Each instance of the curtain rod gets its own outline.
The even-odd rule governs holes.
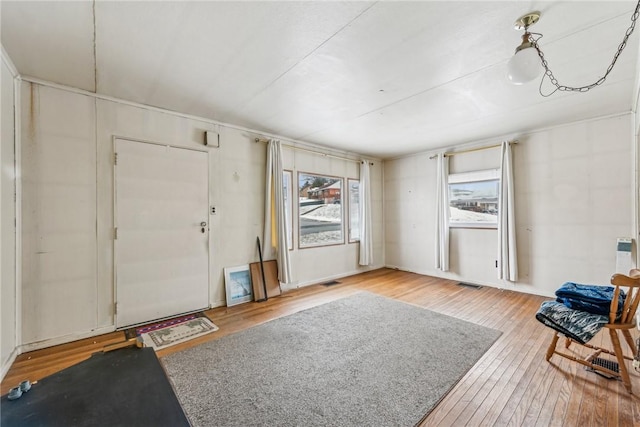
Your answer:
[[[315,154],[321,156],[334,158],[342,160],[355,162],[358,163],[366,161],[364,160],[358,160],[340,156],[324,153],[317,151],[299,147],[290,145],[283,144],[283,147],[288,149],[301,151],[310,153]],[[269,139],[263,138],[256,138],[253,140],[257,143],[260,142],[265,143],[269,142]],[[370,165],[374,165],[371,162]]]
[[[494,145],[479,147],[463,150],[451,152],[445,152],[443,156],[448,157],[454,156],[460,154],[462,154],[490,149],[501,147],[502,144],[494,144]],[[516,144],[520,141],[517,140],[513,140],[515,141],[508,141],[509,144]],[[429,157],[429,159],[433,159],[437,158],[437,154]]]

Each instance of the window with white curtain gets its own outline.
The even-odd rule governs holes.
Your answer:
[[[449,200],[450,214],[449,223],[450,227],[467,228],[497,228],[498,208],[498,199],[500,184],[499,169],[485,170],[452,174],[448,174]]]

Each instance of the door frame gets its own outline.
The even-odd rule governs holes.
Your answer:
[[[115,330],[122,330],[141,325],[142,323],[125,326],[118,326],[117,320],[118,316],[117,303],[118,299],[117,290],[117,246],[115,233],[118,226],[117,221],[117,183],[116,150],[116,141],[119,140],[137,143],[149,144],[159,146],[177,149],[181,149],[205,153],[207,157],[207,256],[208,260],[207,265],[207,306],[202,308],[209,309],[211,307],[211,229],[210,208],[211,204],[210,173],[210,151],[206,149],[187,147],[153,141],[115,135],[112,135],[111,153],[112,175],[112,193],[113,209],[112,213],[113,223],[112,229],[113,289],[113,323]],[[183,314],[189,314],[201,311],[201,309],[197,309]],[[169,316],[162,318],[156,320],[159,321],[176,316]]]

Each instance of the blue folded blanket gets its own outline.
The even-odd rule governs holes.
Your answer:
[[[610,286],[585,285],[567,282],[556,291],[557,301],[572,309],[584,311],[594,314],[607,315],[610,313],[610,308],[614,293],[615,288]],[[618,304],[618,313],[621,313],[624,304],[625,294],[621,289]]]
[[[608,316],[595,314],[569,308],[563,304],[556,301],[544,301],[536,314],[536,319],[545,325],[578,342],[584,344],[593,338],[597,333],[609,320]]]

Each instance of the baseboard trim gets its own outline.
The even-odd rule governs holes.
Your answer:
[[[329,276],[324,277],[296,283],[292,284],[282,284],[281,287],[282,291],[286,291],[300,288],[317,284],[321,284],[325,282],[341,278],[363,273],[377,269],[384,268],[384,265],[376,265],[374,266],[370,266],[365,269],[360,269]]]
[[[114,332],[116,329],[115,325],[111,325],[84,332],[70,334],[35,342],[24,344],[20,346],[20,354],[26,352],[41,349],[71,342],[107,333]]]
[[[220,301],[215,301],[212,303],[211,304],[210,308],[212,309],[214,308],[221,307],[226,305],[226,301],[222,300],[218,300]]]
[[[513,291],[526,294],[555,298],[555,295],[546,291],[538,289],[531,285],[522,282],[510,283],[512,282],[497,283],[489,280],[480,282],[476,280],[470,279],[451,272],[424,271],[420,270],[416,271],[388,264],[384,266],[387,268],[427,276],[435,277],[455,281],[461,281],[483,286],[491,287],[496,289]]]

